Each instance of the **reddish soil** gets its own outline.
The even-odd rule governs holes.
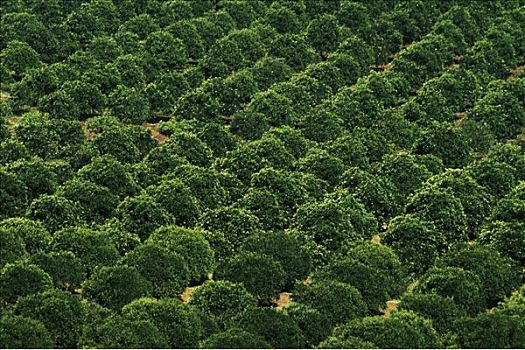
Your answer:
[[[161,133],[160,133],[158,129],[159,127],[157,123],[151,123],[147,124],[143,124],[143,127],[152,131],[152,137],[161,143],[165,142],[168,138],[169,137],[165,135]]]
[[[199,286],[193,286],[195,287],[190,287],[186,288],[184,292],[181,294],[181,298],[183,301],[184,302],[188,302],[190,297],[192,294]]]
[[[292,299],[292,293],[285,292],[281,292],[280,295],[279,299],[276,302],[276,308],[278,309],[282,309],[289,305],[291,303]]]
[[[521,65],[521,66],[516,67],[512,69],[511,68],[510,74],[510,78],[514,78],[521,73],[525,71],[525,65]]]
[[[388,302],[387,300],[387,305],[385,309],[384,311],[383,309],[384,317],[388,317],[390,314],[391,313],[396,310],[398,302],[400,302],[397,300],[389,300]]]

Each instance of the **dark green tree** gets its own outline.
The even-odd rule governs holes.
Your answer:
[[[14,315],[5,312],[0,319],[0,342],[4,348],[50,348],[54,346],[50,335],[43,323],[32,318]]]
[[[152,295],[156,297],[177,297],[185,288],[188,285],[189,277],[188,263],[178,254],[158,245],[149,243],[140,245],[133,250],[127,253],[121,261],[121,264],[135,268],[151,285]]]
[[[243,284],[249,292],[255,296],[260,304],[265,305],[270,304],[273,299],[277,299],[285,284],[285,272],[281,263],[275,260],[271,256],[249,252],[241,252],[218,266],[214,273],[214,277],[218,279],[222,279]]]
[[[13,218],[6,219],[0,222],[0,228],[5,229],[21,239],[25,248],[30,255],[41,251],[46,251],[50,248],[50,244],[52,239],[51,234],[46,229],[44,225],[40,222],[21,217],[15,217]],[[0,254],[4,256],[6,255]]]
[[[197,282],[207,279],[208,274],[212,272],[215,264],[214,252],[202,231],[173,226],[163,226],[154,231],[147,240],[147,243],[151,243],[167,249],[171,252],[178,254],[188,266],[188,276],[189,282]]]
[[[95,325],[95,329],[93,339],[86,339],[91,346],[99,346],[103,348],[168,348],[169,344],[165,336],[155,325],[151,320],[133,320],[117,314],[108,317],[100,321],[100,323]]]
[[[52,251],[57,252],[70,251],[82,261],[82,266],[90,275],[97,266],[111,266],[118,260],[119,254],[114,245],[109,238],[104,232],[97,231],[81,227],[75,227],[73,228],[68,228],[55,232],[53,236],[52,247]]]
[[[253,349],[264,349],[271,348],[271,346],[262,336],[245,331],[238,328],[229,328],[228,330],[214,334],[199,343],[199,348],[204,349],[213,349],[217,348],[226,349],[248,348]]]
[[[482,288],[483,288],[479,277],[474,273],[458,267],[447,267],[443,268],[433,268],[420,278],[414,292],[421,293],[434,293],[444,297],[451,297],[461,309],[466,311],[470,315],[474,316],[483,310],[486,306],[486,302]]]
[[[15,77],[20,77],[33,68],[41,66],[40,57],[34,49],[25,42],[14,40],[9,42],[5,48],[0,52],[0,61],[5,68],[10,72],[14,72]]]
[[[141,124],[147,121],[149,117],[150,111],[149,101],[143,92],[136,88],[130,88],[120,85],[109,97],[109,106],[111,110],[111,113],[121,121],[126,123]]]
[[[440,249],[445,250],[457,243],[464,243],[468,241],[467,224],[466,217],[461,203],[459,199],[455,197],[450,189],[432,188],[428,188],[415,193],[412,197],[409,198],[405,209],[405,213],[414,215],[416,217],[427,221],[433,224],[437,230],[443,233],[445,239],[446,245]]]
[[[306,345],[306,347],[313,347],[318,344],[330,334],[331,328],[326,326],[330,322],[327,316],[315,308],[304,304],[292,303],[284,308],[284,312],[295,321],[304,334]]]
[[[190,188],[181,181],[177,179],[165,180],[156,185],[149,187],[147,191],[155,201],[161,205],[167,212],[175,218],[175,223],[181,226],[192,227],[196,221],[200,213],[200,209],[198,201],[192,193]]]
[[[20,296],[21,297],[54,288],[51,277],[45,272],[37,266],[29,263],[23,260],[19,260],[13,263],[9,263],[4,266],[0,272],[0,298],[4,304],[14,304]]]
[[[441,334],[445,334],[448,332],[454,332],[454,322],[460,318],[466,316],[466,312],[461,307],[457,305],[452,297],[446,297],[433,293],[406,293],[401,297],[400,301],[397,305],[396,310],[401,311],[411,311],[419,315],[432,321],[432,325],[437,332]]]
[[[82,260],[70,251],[60,251],[58,252],[37,252],[31,256],[30,261],[50,275],[56,288],[67,290],[72,292],[80,286],[85,277],[85,269]]]
[[[200,318],[195,308],[176,299],[163,299],[141,298],[131,302],[123,307],[122,313],[127,319],[139,321],[151,321],[165,337],[170,348],[195,348],[199,340],[202,339],[203,331],[203,326]]]
[[[175,220],[173,216],[160,204],[153,197],[143,193],[140,195],[126,198],[120,203],[116,209],[116,216],[126,230],[138,235],[142,241],[146,240],[154,230],[163,225],[172,224]]]
[[[302,348],[305,344],[304,336],[301,330],[294,320],[285,314],[274,309],[270,308],[252,308],[244,311],[233,323],[234,326],[253,334],[260,335],[270,344],[272,348]]]
[[[136,191],[137,185],[136,185],[127,169],[118,161],[113,157],[108,155],[93,158],[90,163],[79,170],[78,174],[80,178],[90,181],[94,183],[108,188],[113,193],[121,198],[131,195]]]
[[[25,317],[29,317],[42,322],[50,334],[52,340],[56,347],[62,348],[75,347],[80,337],[84,321],[84,317],[79,296],[71,294],[69,292],[54,290],[49,290],[40,293],[19,298],[14,308],[14,312]]]
[[[25,258],[28,254],[25,248],[24,242],[23,238],[17,235],[16,231],[10,230],[4,227],[0,227],[0,269],[4,267],[7,263],[13,263],[21,258]]]
[[[50,195],[44,194],[34,200],[26,211],[27,217],[33,220],[41,221],[49,232],[54,232],[64,228],[74,226],[82,223],[81,210],[79,204],[57,195]]]
[[[194,306],[198,309],[205,315],[211,318],[222,329],[229,325],[234,318],[245,310],[256,307],[256,300],[245,288],[243,284],[219,280],[217,281],[207,281],[193,292],[189,300],[189,304]]]
[[[57,194],[71,201],[78,202],[82,208],[82,215],[88,223],[91,222],[101,222],[105,219],[110,217],[115,213],[115,208],[118,204],[118,197],[111,193],[109,189],[105,187],[86,180],[76,178],[66,182],[63,186],[58,189]]]
[[[84,281],[82,285],[82,294],[87,298],[95,301],[101,305],[111,309],[118,310],[133,300],[150,294],[151,287],[147,280],[139,274],[136,268],[123,265],[122,266],[102,267],[97,268],[91,277]]]
[[[383,241],[395,251],[400,260],[410,273],[418,275],[424,272],[434,265],[435,260],[443,249],[447,245],[443,231],[439,231],[429,222],[409,214],[397,217],[391,220],[386,231],[383,236]]]
[[[481,244],[485,244],[493,248],[503,256],[506,256],[511,258],[521,265],[525,264],[525,235],[522,233],[525,232],[525,224],[518,222],[514,222],[496,221],[482,231],[480,237]]]
[[[375,316],[358,319],[353,320],[345,325],[334,330],[333,334],[336,338],[344,340],[350,338],[357,337],[362,340],[371,343],[380,348],[407,348],[411,347],[424,348],[433,348],[441,346],[438,335],[432,326],[432,322],[410,311],[402,311],[393,313],[390,317]]]
[[[476,244],[474,245],[462,245],[446,253],[439,261],[439,265],[443,266],[458,267],[472,272],[478,276],[481,282],[480,289],[487,303],[487,307],[494,307],[514,290],[519,284],[521,279],[519,267],[509,258],[501,256],[498,252],[488,247]]]
[[[347,322],[355,318],[359,318],[365,316],[367,312],[367,305],[363,300],[359,291],[351,285],[346,283],[329,280],[319,280],[307,285],[301,284],[297,284],[293,294],[295,302],[307,305],[318,310],[329,319],[329,324],[333,326]]]

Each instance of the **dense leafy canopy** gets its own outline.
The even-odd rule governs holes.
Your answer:
[[[525,1],[355,0],[6,0],[0,2],[0,338],[1,347],[20,348],[498,348],[524,348],[523,292],[525,256]]]

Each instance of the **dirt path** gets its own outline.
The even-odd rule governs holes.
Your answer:
[[[165,142],[168,138],[168,136],[163,134],[159,132],[159,127],[158,123],[149,123],[147,124],[143,124],[142,126],[143,128],[151,130],[152,134],[152,137],[161,143]]]

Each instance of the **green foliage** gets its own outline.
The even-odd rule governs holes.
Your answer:
[[[360,338],[352,336],[345,337],[345,339],[338,338],[333,336],[330,336],[318,344],[316,348],[323,349],[340,349],[344,348],[361,349],[372,349],[377,347],[369,341],[365,341]]]
[[[241,247],[241,251],[247,251],[272,257],[276,261],[280,263],[284,270],[285,274],[285,289],[291,289],[296,280],[304,279],[307,275],[311,267],[310,262],[308,257],[301,247],[298,240],[293,236],[287,233],[267,232],[258,232],[246,238]]]
[[[46,253],[42,252],[38,252],[32,255],[30,261],[50,275],[56,288],[64,289],[72,291],[80,287],[81,284],[85,277],[83,261],[70,251],[59,251]]]
[[[359,291],[351,285],[346,283],[329,280],[319,280],[307,285],[297,284],[294,293],[294,301],[300,304],[305,304],[318,310],[327,317],[331,325],[335,325],[342,324],[356,318],[363,317],[367,312],[367,305],[363,300]]]
[[[192,348],[196,347],[198,341],[201,339],[203,330],[201,320],[199,316],[194,308],[176,299],[160,299],[142,298],[134,301],[123,307],[122,312],[123,316],[130,320],[143,321],[151,321],[165,337],[170,348]]]
[[[268,122],[264,114],[260,113],[252,112],[238,112],[234,117],[231,124],[230,129],[231,132],[246,140],[255,140],[260,138],[270,127]]]
[[[21,159],[29,159],[30,155],[29,150],[19,141],[15,139],[6,139],[0,143],[0,164],[5,164]]]
[[[455,323],[456,331],[458,335],[458,343],[461,347],[468,348],[486,347],[495,348],[513,348],[522,346],[525,340],[524,324],[523,317],[516,315],[507,315],[497,310],[493,312],[480,313],[476,318],[460,318]]]
[[[0,60],[5,68],[10,71],[13,71],[16,76],[22,76],[31,69],[39,67],[41,63],[38,53],[30,46],[25,42],[14,40],[8,43],[5,49],[3,49],[0,55]]]
[[[467,219],[468,234],[471,239],[476,238],[483,223],[485,218],[489,214],[491,198],[490,194],[473,179],[469,175],[466,171],[460,170],[448,170],[443,173],[433,176],[426,183],[425,188],[432,187],[446,190],[450,190],[453,195],[460,200]]]
[[[213,349],[217,348],[226,349],[237,349],[241,348],[262,349],[270,348],[271,346],[262,336],[245,331],[238,328],[229,328],[228,330],[214,334],[205,340],[199,343],[199,348],[204,349]]]
[[[428,188],[420,191],[409,198],[405,209],[405,213],[414,215],[416,217],[428,221],[434,225],[436,230],[440,231],[444,235],[446,246],[440,248],[445,250],[457,243],[463,243],[468,241],[466,217],[460,200],[455,197],[450,189]]]
[[[161,112],[167,114],[171,111],[177,101],[177,99],[190,89],[187,79],[181,73],[175,72],[168,72],[160,75],[158,79],[146,86],[145,91],[148,97],[151,112]],[[151,116],[147,114],[146,106],[141,106],[141,110],[146,112],[142,115],[146,118],[142,120],[144,121],[148,120]],[[142,98],[143,95],[136,94],[137,96]]]
[[[8,42],[13,40],[24,41],[38,52],[44,51],[49,39],[48,37],[49,33],[47,29],[35,14],[31,14],[25,11],[21,7],[20,11],[15,11],[8,13],[4,11],[1,21],[1,26],[3,29],[1,38],[3,43],[2,48]]]
[[[416,141],[415,150],[415,154],[432,154],[442,159],[445,167],[456,168],[462,168],[470,162],[470,149],[468,143],[463,137],[458,129],[451,127],[445,123],[433,123],[427,131],[422,134],[420,138]]]
[[[21,238],[26,250],[30,255],[40,251],[44,251],[48,250],[51,242],[51,236],[42,223],[25,218],[18,217],[20,218],[12,218],[0,221],[0,228],[3,228],[12,233],[17,237]]]
[[[476,103],[470,114],[471,118],[489,127],[492,132],[500,139],[507,139],[515,136],[518,130],[524,125],[523,116],[525,112],[523,106],[512,91],[499,90],[490,91]],[[498,118],[493,118],[493,115],[498,115]]]
[[[309,43],[318,51],[322,53],[333,51],[338,46],[339,35],[338,22],[335,16],[327,14],[322,14],[310,21],[306,30],[306,37]]]
[[[14,128],[16,138],[29,150],[34,154],[44,159],[52,158],[55,157],[59,147],[58,141],[58,136],[55,131],[51,128],[51,122],[48,117],[44,114],[36,112],[30,112],[23,115],[18,124]]]
[[[379,175],[385,176],[393,183],[403,196],[407,196],[413,193],[419,189],[425,180],[429,178],[431,174],[424,165],[420,163],[416,157],[407,153],[400,153],[392,155],[385,155],[377,167],[376,172]]]
[[[28,317],[26,317],[4,313],[0,319],[0,342],[4,348],[49,348],[53,347],[53,343],[49,334],[43,323]]]
[[[41,293],[27,296],[19,298],[14,308],[15,313],[26,317],[30,317],[43,323],[50,334],[52,340],[56,347],[63,348],[75,347],[81,334],[84,318],[79,297],[64,291],[49,290]]]
[[[111,266],[118,260],[119,254],[111,240],[102,232],[96,231],[81,227],[74,227],[61,230],[54,233],[52,244],[52,250],[56,252],[66,251],[70,251],[80,258],[83,266],[89,275],[97,266]]]
[[[290,317],[283,313],[270,308],[252,308],[243,312],[233,323],[234,326],[251,333],[262,336],[273,348],[300,348],[304,347],[304,337],[300,328]]]
[[[111,309],[118,310],[133,300],[143,296],[147,296],[150,292],[151,287],[146,279],[140,274],[136,268],[124,265],[120,266],[114,266],[110,267],[106,266],[97,268],[91,277],[84,281],[82,285],[82,294],[89,299],[91,299],[103,306]]]
[[[332,198],[327,198],[320,202],[311,202],[299,207],[294,217],[295,228],[297,228],[316,243],[329,251],[335,251],[343,246],[343,244],[360,240],[367,234],[368,229],[373,227],[373,223],[367,215],[363,207],[360,207],[358,203],[349,198],[346,204],[344,201],[340,202]]]
[[[404,286],[406,278],[404,269],[400,261],[391,248],[381,245],[367,242],[361,244],[342,249],[341,255],[329,263],[314,274],[314,279],[325,280],[333,280],[350,284],[359,290],[364,301],[367,305],[371,313],[376,313],[386,306],[386,301],[397,297]]]
[[[19,260],[14,263],[7,263],[0,272],[0,298],[4,304],[14,304],[18,298],[50,289],[54,286],[51,277],[45,272],[37,266],[22,260]]]
[[[501,256],[498,252],[487,247],[479,245],[464,245],[448,252],[442,258],[439,263],[442,266],[458,267],[474,273],[479,277],[481,284],[481,290],[487,303],[488,307],[494,307],[514,290],[519,284],[521,279],[519,267],[509,258]]]
[[[250,236],[257,231],[261,229],[261,225],[259,219],[253,214],[245,209],[230,207],[223,207],[216,209],[210,210],[204,213],[200,218],[199,226],[206,230],[204,234],[214,251],[216,260],[219,262],[224,260],[240,247],[245,238]]]
[[[272,89],[255,94],[250,102],[245,109],[246,113],[262,113],[270,126],[275,127],[292,124],[294,121],[294,112],[292,108],[292,102],[286,97],[281,94],[279,94]]]
[[[17,178],[24,183],[28,190],[28,200],[31,201],[43,194],[52,194],[57,184],[57,180],[55,176],[41,159],[35,158],[29,160],[19,160],[9,164],[6,169],[18,177]]]
[[[219,280],[217,281],[207,281],[193,292],[189,300],[189,304],[194,306],[198,309],[205,315],[209,317],[222,328],[230,324],[235,317],[246,310],[256,306],[256,300],[245,288],[243,284]]]
[[[81,214],[81,210],[78,204],[60,196],[56,195],[50,195],[44,194],[33,201],[27,210],[26,215],[33,220],[41,221],[49,232],[53,232],[82,223]]]
[[[142,241],[146,240],[154,230],[163,225],[173,224],[174,220],[173,216],[160,204],[152,197],[146,194],[141,194],[140,196],[128,197],[119,204],[116,210],[116,215],[125,229],[138,235]]]
[[[484,159],[474,163],[469,167],[468,171],[478,184],[486,188],[490,194],[498,198],[504,197],[507,194],[515,187],[517,183],[516,179],[517,171],[514,167],[506,163],[498,161],[494,159]]]
[[[298,35],[286,33],[286,34],[277,36],[270,46],[270,54],[275,57],[284,58],[286,63],[295,71],[301,71],[309,64],[318,61],[318,56],[313,49],[309,46],[304,38]]]
[[[255,296],[260,304],[265,305],[270,304],[273,299],[277,299],[279,294],[284,287],[286,275],[283,267],[280,262],[273,260],[272,257],[258,253],[246,252],[242,252],[227,260],[218,266],[214,273],[214,277],[218,279],[222,279],[244,284],[246,290]]]
[[[274,84],[278,82],[285,81],[291,77],[292,71],[283,58],[277,58],[270,56],[266,56],[257,61],[253,68],[253,76],[260,90],[264,91]]]
[[[223,186],[220,173],[211,169],[189,165],[190,166],[181,166],[178,170],[178,177],[190,188],[192,193],[199,200],[200,207],[204,208],[213,209],[229,202],[229,193]]]
[[[136,189],[136,185],[126,168],[112,156],[107,155],[93,158],[90,163],[79,170],[78,174],[80,178],[90,181],[94,183],[108,188],[111,192],[116,194],[119,198],[123,198],[134,193]]]
[[[401,261],[408,271],[417,275],[423,273],[434,264],[435,259],[438,257],[441,249],[446,246],[445,235],[440,231],[436,230],[434,225],[425,220],[409,214],[397,217],[391,220],[383,237],[384,242],[394,250]]]
[[[512,222],[496,221],[482,231],[480,238],[481,243],[489,245],[497,251],[503,256],[509,257],[515,260],[518,264],[522,265],[525,261],[525,235],[522,233],[525,232],[525,224],[518,222]]]
[[[323,108],[317,108],[317,109],[306,115],[303,120],[303,133],[306,138],[314,141],[323,142],[336,139],[343,131],[342,124],[343,124],[341,119],[333,113]]]
[[[106,102],[106,98],[95,84],[79,80],[73,80],[71,81],[67,81],[62,85],[62,89],[70,96],[77,105],[80,112],[80,117],[89,117],[98,114],[100,114]]]
[[[115,208],[118,204],[118,197],[105,187],[83,179],[72,179],[64,184],[57,192],[61,196],[71,201],[79,203],[82,208],[82,215],[88,223],[91,222],[100,222],[107,218],[115,214]]]
[[[0,189],[0,218],[5,219],[14,216],[21,215],[27,205],[27,189],[23,182],[17,179],[15,175],[7,171],[2,166],[0,169],[0,180],[3,185]]]
[[[109,96],[111,113],[121,121],[127,123],[140,124],[148,120],[149,116],[149,103],[147,99],[141,91],[134,88],[128,88],[121,85]]]
[[[406,311],[394,312],[390,317],[376,316],[353,320],[345,325],[335,329],[333,334],[336,338],[344,340],[348,338],[357,337],[362,340],[373,344],[380,348],[435,348],[440,346],[438,336],[430,321],[412,312]]]
[[[523,347],[523,290],[515,291],[523,281],[525,236],[524,79],[521,59],[525,51],[523,0],[469,3],[464,1],[244,0],[4,0],[0,6],[0,211],[1,344],[5,347],[155,348],[237,347],[260,348],[332,348]]]
[[[330,185],[335,186],[339,181],[344,169],[343,162],[326,151],[319,149],[310,149],[303,158],[299,160],[297,165],[299,170],[316,175],[318,177],[323,180],[327,181]]]
[[[169,347],[167,339],[155,325],[152,321],[146,320],[131,320],[123,316],[116,314],[104,319],[101,323],[96,325],[94,339],[94,345],[101,348],[165,348]]]
[[[188,263],[177,253],[155,244],[144,244],[127,253],[121,261],[121,264],[134,268],[150,283],[153,296],[158,297],[177,297],[185,288],[188,284],[189,275]]]
[[[178,254],[187,263],[188,269],[188,278],[190,282],[196,282],[207,278],[208,274],[211,273],[215,265],[214,252],[210,245],[206,239],[203,232],[196,230],[173,226],[163,226],[154,231],[148,239],[146,243],[151,243],[167,249],[171,252]]]
[[[353,167],[342,174],[342,184],[344,188],[348,188],[351,193],[368,208],[369,208],[380,223],[386,222],[390,218],[401,212],[400,204],[400,195],[398,190],[392,181],[388,178],[384,176],[376,176],[366,171]]]
[[[415,289],[416,293],[435,293],[443,297],[451,297],[461,309],[465,310],[470,315],[475,315],[483,310],[486,306],[486,302],[482,288],[483,288],[479,277],[474,273],[458,267],[446,267],[444,268],[432,268],[424,275],[420,279]]]
[[[17,232],[9,229],[5,227],[0,227],[0,269],[4,267],[8,263],[12,263],[18,260],[18,259],[26,257],[28,254],[24,245],[23,237],[17,234]]]
[[[330,327],[326,327],[329,322],[328,317],[313,307],[304,304],[292,303],[284,309],[284,310],[287,315],[294,320],[302,331],[304,335],[307,347],[312,347],[318,344],[330,334]]]
[[[138,140],[134,139],[131,134],[121,129],[114,128],[116,129],[108,129],[98,134],[93,138],[92,143],[101,155],[107,154],[113,156],[117,160],[123,163],[135,163],[139,161],[141,157],[139,146],[142,146],[136,144]]]
[[[411,311],[419,315],[432,321],[432,325],[436,331],[442,334],[455,331],[454,326],[454,321],[459,318],[466,316],[466,312],[461,307],[457,305],[452,297],[431,293],[430,294],[422,293],[408,293],[403,295],[396,309],[400,311]]]

